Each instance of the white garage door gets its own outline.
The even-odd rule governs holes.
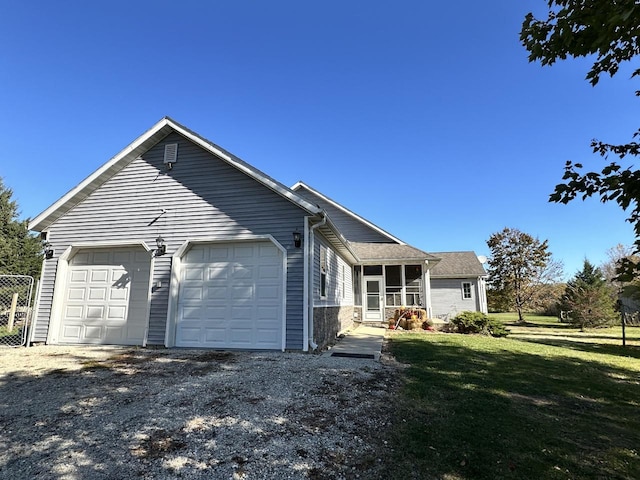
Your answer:
[[[147,323],[147,312],[150,266],[150,254],[141,247],[135,248],[91,249],[81,250],[70,260],[66,286],[59,342],[64,343],[132,345],[142,344]]]
[[[259,349],[282,349],[283,307],[283,273],[282,252],[270,242],[194,245],[183,258],[179,290],[176,346],[193,347]]]

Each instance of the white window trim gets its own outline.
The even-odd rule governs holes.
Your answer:
[[[465,300],[472,300],[473,298],[473,286],[472,282],[461,282],[461,289],[462,299]],[[465,285],[469,285],[469,297],[465,296]]]

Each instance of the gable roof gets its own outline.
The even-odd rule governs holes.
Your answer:
[[[332,215],[337,210],[339,214],[345,215],[349,218],[363,225],[377,234],[386,239],[389,243],[393,242],[402,245],[406,245],[406,243],[388,232],[357,214],[330,198],[299,180],[291,189],[296,192],[307,190],[321,203],[318,205],[328,212],[333,218],[336,223],[338,214]],[[345,230],[344,225],[338,225],[341,230]],[[350,237],[346,239],[352,240]],[[300,193],[304,196],[303,192]]]
[[[359,259],[363,263],[387,263],[391,262],[404,263],[408,263],[412,262],[419,263],[423,263],[427,261],[434,264],[439,260],[435,256],[408,245],[402,245],[394,243],[374,243],[350,242],[351,247]]]
[[[29,230],[42,231],[89,196],[94,191],[109,179],[172,132],[176,132],[191,141],[205,150],[221,159],[313,215],[322,213],[322,209],[259,170],[253,167],[234,155],[185,127],[168,117],[164,117],[153,126],[57,201],[29,222]]]
[[[464,251],[460,252],[437,252],[432,255],[441,258],[440,262],[431,269],[431,278],[450,278],[473,277],[486,276],[487,273],[476,255],[474,251]]]

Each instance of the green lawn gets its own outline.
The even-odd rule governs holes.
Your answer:
[[[498,479],[640,479],[640,328],[626,328],[630,344],[625,348],[620,346],[620,328],[582,332],[548,318],[529,318],[526,326],[509,326],[511,334],[506,338],[429,333],[393,333],[390,338],[391,351],[399,361],[411,365],[405,372],[407,380],[396,406],[396,419],[388,440],[391,449],[386,460],[389,478]]]
[[[20,333],[20,326],[16,326],[10,331],[6,325],[4,326],[0,326],[0,338],[17,335]]]

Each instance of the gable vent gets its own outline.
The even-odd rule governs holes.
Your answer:
[[[178,146],[177,142],[172,144],[167,144],[165,145],[164,154],[164,163],[167,164],[172,164],[177,162],[177,152]]]

